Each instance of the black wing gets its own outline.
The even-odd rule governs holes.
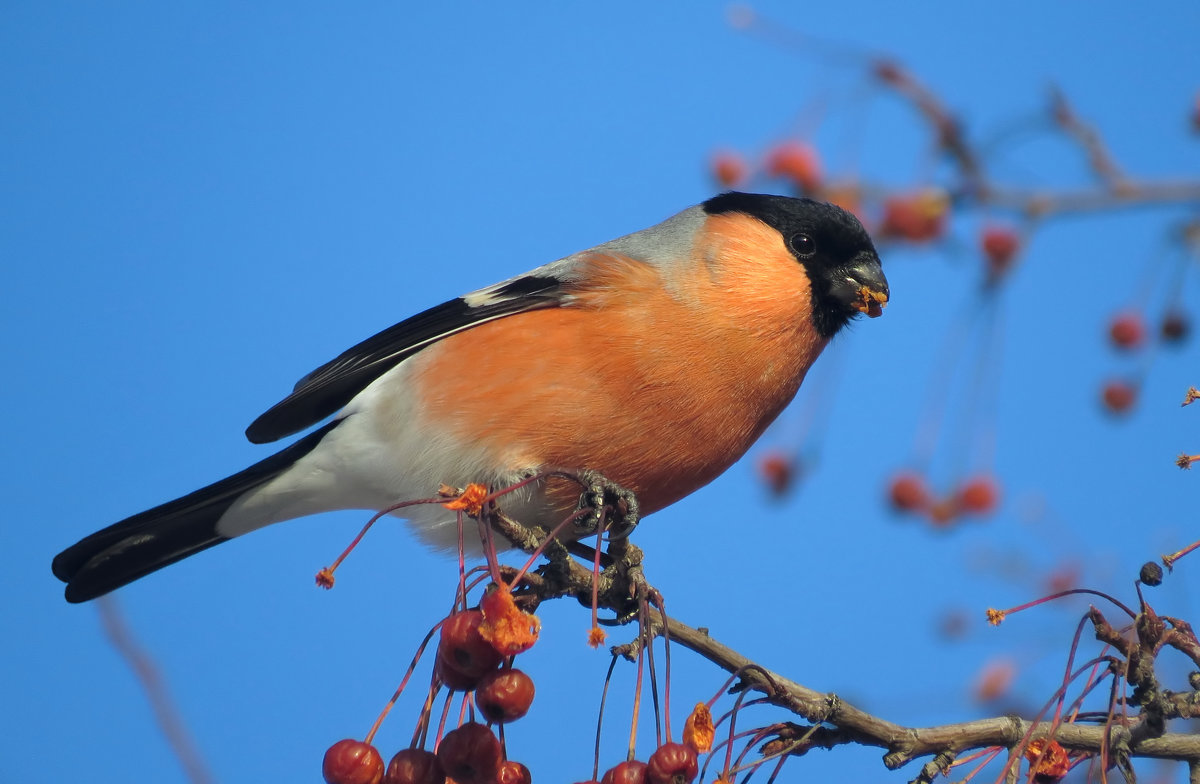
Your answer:
[[[484,322],[526,311],[562,305],[569,299],[558,277],[531,274],[452,300],[411,317],[363,341],[307,375],[297,383],[292,393],[256,419],[246,430],[246,436],[253,443],[271,442],[300,431],[335,413],[372,382],[405,359],[438,340]]]

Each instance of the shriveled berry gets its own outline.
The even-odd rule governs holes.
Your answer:
[[[916,511],[927,507],[930,501],[929,493],[923,478],[914,473],[903,473],[893,478],[889,488],[889,498],[892,505],[896,510],[907,512]]]
[[[332,745],[325,753],[322,767],[323,777],[328,784],[380,784],[384,774],[384,764],[380,753],[370,744],[354,739],[344,739]]]
[[[1186,338],[1190,330],[1190,323],[1188,317],[1182,311],[1172,310],[1165,315],[1160,326],[1160,333],[1163,340],[1170,343],[1180,342]]]
[[[436,754],[426,749],[409,749],[401,751],[394,755],[387,767],[381,784],[445,784],[446,777]]]
[[[514,668],[497,670],[486,674],[478,683],[475,694],[476,705],[485,718],[494,723],[505,723],[514,721],[526,715],[534,698],[535,690],[533,680],[521,670]]]
[[[474,722],[469,722],[445,734],[436,752],[445,774],[459,784],[491,784],[498,773],[502,760],[502,752],[499,740],[487,726]]]
[[[437,654],[438,658],[444,661],[458,674],[471,678],[477,678],[498,667],[503,657],[490,643],[481,636],[479,629],[484,617],[479,610],[466,610],[452,615],[443,622]]]
[[[696,751],[683,744],[669,742],[661,746],[650,755],[645,772],[647,784],[688,784],[698,776],[698,761]]]
[[[509,760],[502,763],[496,780],[497,784],[531,784],[531,774],[528,768],[520,762]]]
[[[1155,587],[1161,584],[1163,576],[1163,571],[1161,566],[1155,562],[1151,561],[1145,563],[1141,568],[1139,578],[1140,582],[1151,587]]]
[[[601,784],[645,784],[647,764],[643,762],[634,760],[620,763],[607,771],[601,779]]]

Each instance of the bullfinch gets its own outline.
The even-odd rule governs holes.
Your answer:
[[[890,294],[873,242],[855,216],[835,206],[803,198],[728,192],[684,210],[659,224],[574,254],[419,313],[354,346],[301,379],[290,394],[251,423],[245,433],[252,443],[269,443],[334,418],[273,455],[234,475],[95,532],[61,552],[51,564],[69,602],[88,601],[199,551],[273,523],[333,510],[386,508],[400,501],[431,497],[441,485],[503,487],[551,468],[595,471],[636,494],[643,515],[659,510],[710,482],[737,460],[793,398],[812,364],[833,336],[860,312],[877,317]],[[514,520],[551,529],[576,507],[580,491],[546,479],[503,498],[504,509]],[[456,515],[436,503],[399,511],[431,545],[448,548],[457,544]]]

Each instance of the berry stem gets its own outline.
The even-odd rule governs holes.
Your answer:
[[[437,748],[443,738],[446,724],[454,694],[454,689],[448,689],[439,721],[435,740],[434,751],[436,752]]]
[[[526,563],[520,569],[512,581],[513,586],[517,585],[526,573],[541,556],[545,548],[552,542],[556,540],[558,535],[568,526],[588,514],[588,510],[577,510],[555,526],[548,536],[537,547],[530,556]]]
[[[699,781],[705,781],[707,774],[708,764],[714,759],[718,750],[725,748],[725,758],[722,772],[718,779],[724,781],[731,781],[730,776],[739,769],[730,766],[733,744],[738,741],[748,737],[753,739],[743,747],[744,751],[739,756],[739,762],[745,754],[756,746],[765,738],[784,729],[786,725],[779,723],[774,724],[745,731],[734,736],[727,737],[716,743],[710,751],[700,772]],[[727,712],[716,724],[718,725],[731,715]],[[756,703],[766,704],[766,700],[755,700]]]
[[[462,695],[458,720],[458,726],[462,726],[465,720],[475,721],[474,710],[474,704],[472,698],[472,692],[464,691]]]
[[[371,744],[375,735],[382,723],[401,695],[412,675],[423,653],[433,636],[440,628],[443,622],[439,621],[429,631],[419,646],[407,670],[395,692],[376,719],[365,738],[366,744]]]
[[[493,581],[498,585],[504,585],[499,570],[498,559],[489,513],[482,513],[478,518],[477,523],[487,567]]]
[[[1200,539],[1190,545],[1170,555],[1166,555],[1162,556],[1162,560],[1169,570],[1173,570],[1173,566],[1174,562],[1190,553],[1200,547]]]
[[[633,760],[635,756],[637,731],[641,705],[645,647],[645,645],[639,645],[637,659],[637,674],[636,679],[628,749],[628,759]]]
[[[669,743],[672,737],[670,716],[671,704],[671,655],[670,636],[668,618],[665,612],[665,601],[662,595],[656,592],[652,598],[660,613],[662,625],[662,636],[664,640],[664,703],[665,725],[667,739]]]
[[[414,729],[413,738],[410,744],[410,748],[424,748],[426,743],[433,705],[440,686],[436,674],[432,679],[418,719],[417,725]]]
[[[605,677],[597,720],[592,781],[598,780],[598,770],[600,754],[601,731],[603,724],[603,717],[607,698],[608,690],[612,680],[612,676],[618,659],[617,655],[613,654]],[[632,760],[632,752],[627,759]]]
[[[959,781],[965,782],[970,781],[977,775],[1001,753],[1004,751],[1004,747],[996,747],[986,748],[974,754],[960,760],[956,760],[952,763],[951,767],[967,763],[981,757],[980,763]]]
[[[657,746],[661,747],[664,743],[663,738],[663,716],[659,699],[659,693],[657,681],[657,670],[655,664],[653,648],[654,637],[649,634],[649,606],[647,600],[643,599],[639,603],[639,623],[642,640],[641,649],[646,651],[648,668],[651,686],[651,695],[655,718],[655,725]],[[668,728],[667,737],[667,742],[671,742]]]
[[[368,531],[379,519],[388,514],[413,505],[439,503],[439,499],[424,499],[402,502],[388,507],[374,514],[363,527],[358,534],[329,567],[325,567],[318,573],[317,580],[318,585],[325,588],[331,588],[333,584],[333,573],[351,552],[360,542]]]
[[[591,629],[598,629],[598,605],[599,579],[601,555],[601,549],[604,531],[603,526],[598,526],[597,537],[592,568],[591,593]]]
[[[458,594],[461,599],[464,610],[466,606],[467,589],[465,581],[466,572],[465,561],[465,546],[463,516],[460,510],[456,517],[456,527],[458,551],[458,561],[459,577]]]
[[[1002,611],[990,610],[988,612],[990,623],[997,625],[1008,615],[1048,602],[1072,595],[1084,594],[1096,596],[1107,600],[1130,616],[1131,619],[1136,618],[1136,614],[1116,598],[1097,590],[1084,588],[1077,588],[1061,591]]]

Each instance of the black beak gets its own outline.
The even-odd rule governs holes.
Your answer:
[[[848,309],[862,312],[873,318],[880,316],[889,299],[889,289],[887,280],[883,273],[880,261],[877,255],[867,250],[857,256],[849,265],[836,271],[832,282],[831,295]]]

